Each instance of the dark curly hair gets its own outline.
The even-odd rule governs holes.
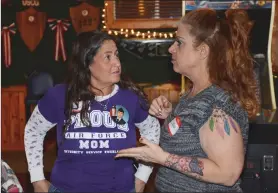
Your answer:
[[[95,100],[95,94],[88,88],[92,87],[91,82],[91,73],[89,69],[90,64],[92,64],[95,56],[98,51],[106,40],[113,40],[116,44],[116,40],[111,36],[103,32],[96,31],[94,32],[85,32],[78,35],[76,40],[73,45],[71,57],[69,61],[69,68],[68,77],[66,81],[67,87],[66,97],[65,104],[65,111],[66,121],[64,125],[64,133],[68,127],[71,123],[71,116],[76,113],[72,111],[73,109],[73,104],[77,105],[79,101],[83,102],[80,114],[81,120],[83,124],[87,126],[91,126],[88,114],[89,105]],[[138,95],[140,99],[140,103],[141,107],[147,110],[148,108],[148,102],[146,96],[143,91],[132,82],[130,78],[123,74],[121,74],[121,79],[118,83],[119,87],[123,89],[128,89],[132,91]]]

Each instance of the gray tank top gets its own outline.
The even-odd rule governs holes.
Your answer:
[[[231,99],[229,94],[222,89],[214,85],[212,85],[191,98],[187,98],[187,94],[181,97],[180,101],[176,107],[165,121],[164,125],[161,132],[160,144],[163,149],[168,152],[174,154],[186,156],[193,156],[207,158],[206,153],[202,150],[199,137],[199,130],[207,121],[211,115],[214,107],[221,108],[238,123],[241,129],[244,142],[245,151],[247,145],[249,125],[247,112],[241,107],[239,103],[234,103]],[[203,182],[166,167],[161,166],[158,171],[156,178],[156,187],[159,192],[242,192],[240,186],[240,180],[238,180],[234,186],[230,187],[211,183]],[[171,136],[168,130],[168,123],[173,120],[176,116],[180,117],[182,123],[181,126],[175,134]]]

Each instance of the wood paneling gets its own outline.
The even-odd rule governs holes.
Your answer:
[[[1,105],[2,103],[1,110],[1,151],[18,150],[24,150],[24,129],[26,122],[25,111],[25,107],[26,87],[24,86],[11,86],[13,87],[2,88]]]
[[[181,89],[179,86],[172,84],[163,84],[153,87],[147,87],[143,89],[146,94],[148,97],[149,102],[151,103],[153,99],[159,97],[157,96],[163,95],[168,98],[168,100],[172,103],[177,103],[179,99],[180,95]]]

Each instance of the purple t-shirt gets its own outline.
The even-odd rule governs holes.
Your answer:
[[[64,108],[66,89],[66,85],[60,84],[50,89],[38,103],[39,110],[46,119],[53,123],[57,123],[57,132],[58,154],[51,176],[51,183],[63,192],[127,192],[134,188],[134,175],[135,171],[133,165],[133,160],[125,158],[115,160],[114,157],[119,150],[136,146],[136,136],[135,123],[139,123],[145,120],[148,116],[148,112],[140,107],[140,98],[130,90],[119,89],[118,92],[108,99],[104,101],[92,103],[89,109],[89,115],[92,127],[87,127],[83,125],[80,119],[80,114],[78,105],[74,108],[75,114],[71,117],[72,123],[68,128],[65,134],[65,140],[63,136],[63,126],[65,119]],[[107,104],[107,111],[102,107]],[[118,118],[123,118],[120,122]]]

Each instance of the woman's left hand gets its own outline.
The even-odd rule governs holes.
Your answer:
[[[122,157],[131,157],[136,159],[137,160],[142,160],[142,161],[155,163],[163,165],[164,164],[166,159],[169,154],[167,152],[163,151],[161,147],[159,145],[151,143],[151,142],[144,138],[140,138],[139,142],[146,145],[144,145],[144,146],[126,149],[120,150],[115,157],[117,158]]]

